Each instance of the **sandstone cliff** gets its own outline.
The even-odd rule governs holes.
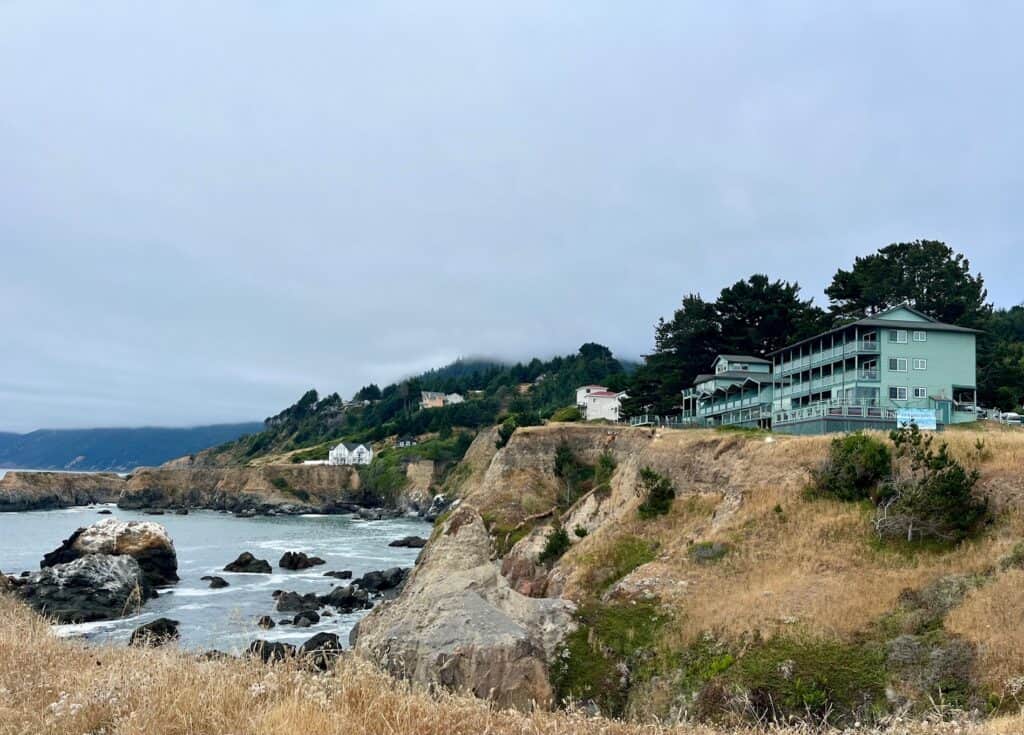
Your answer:
[[[129,509],[142,508],[193,507],[233,511],[279,508],[296,508],[327,512],[339,510],[370,500],[362,496],[358,474],[354,468],[342,466],[319,466],[282,465],[248,468],[145,468],[138,471],[128,480],[118,502],[120,507]]]
[[[398,601],[377,607],[353,632],[357,650],[381,664],[388,672],[427,685],[440,685],[456,691],[468,691],[496,702],[499,706],[526,709],[551,706],[554,694],[547,674],[547,663],[571,625],[572,605],[562,600],[528,598],[512,590],[491,558],[491,539],[479,514],[467,507],[455,511],[443,524],[410,577]]]
[[[116,502],[127,481],[115,473],[76,473],[8,471],[0,480],[0,512],[7,511],[11,512],[33,510],[43,510],[95,503]]]

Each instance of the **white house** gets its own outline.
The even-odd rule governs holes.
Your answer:
[[[617,393],[609,390],[603,386],[590,385],[577,388],[577,405],[582,415],[585,420],[606,420],[614,422],[618,422],[620,418],[621,401],[628,395],[624,392]]]
[[[463,403],[465,401],[464,397],[460,394],[456,393],[452,393],[445,395],[444,400],[445,405],[451,405]]]
[[[421,391],[420,409],[435,408],[462,403],[466,400],[461,394],[455,393],[446,394],[439,392]]]
[[[373,457],[373,450],[371,444],[357,443],[347,443],[343,442],[330,450],[328,458],[328,464],[333,465],[369,465]]]

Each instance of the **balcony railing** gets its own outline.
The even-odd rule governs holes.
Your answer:
[[[870,420],[896,421],[896,408],[881,405],[875,400],[838,400],[823,401],[787,410],[775,410],[773,416],[773,424],[780,425],[819,418],[850,418]]]
[[[779,368],[780,373],[792,372],[838,360],[859,352],[878,353],[879,349],[877,340],[861,340],[834,346],[809,355],[780,363]]]
[[[632,426],[655,426],[669,428],[683,428],[697,426],[700,420],[696,417],[690,416],[663,416],[651,414],[645,414],[630,417],[628,423]]]

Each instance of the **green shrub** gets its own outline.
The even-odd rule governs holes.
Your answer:
[[[641,486],[638,491],[644,499],[638,509],[641,518],[647,519],[668,513],[675,498],[675,491],[669,479],[646,466],[640,473],[640,480]]]
[[[978,470],[967,470],[949,454],[948,445],[943,442],[937,450],[932,448],[934,435],[921,433],[916,425],[891,432],[899,464],[897,476],[885,486],[876,511],[875,528],[880,538],[904,539],[908,542],[927,540],[954,543],[966,538],[988,515],[985,501],[974,496],[973,489],[979,478]]]
[[[568,443],[563,439],[557,447],[555,453],[553,471],[556,477],[564,483],[565,488],[559,500],[559,506],[565,508],[570,506],[590,487],[594,474],[594,469],[584,464],[577,459]]]
[[[648,669],[660,631],[668,618],[652,602],[583,605],[578,614],[578,628],[566,637],[562,654],[556,658],[551,667],[551,680],[560,701],[592,701],[600,708],[603,714],[613,716],[621,715],[627,702],[631,680],[649,673]]]
[[[577,525],[574,529],[574,534],[579,538],[583,538],[588,535],[588,531],[584,527]]]
[[[890,476],[892,469],[892,455],[887,445],[874,437],[858,432],[835,438],[831,442],[828,459],[822,468],[814,474],[815,488],[818,492],[836,497],[841,500],[856,501],[876,497],[879,484]]]
[[[544,548],[538,559],[539,563],[550,567],[567,552],[571,545],[571,542],[567,533],[562,525],[557,522],[548,535]]]
[[[281,477],[274,477],[271,481],[272,485],[279,490],[284,491],[290,490],[290,486],[288,482],[285,478]]]
[[[655,559],[657,547],[657,543],[649,540],[634,536],[626,536],[617,540],[611,550],[608,566],[602,567],[600,577],[596,580],[596,590],[599,594],[637,568]]]
[[[597,464],[594,469],[594,485],[596,490],[600,493],[605,493],[610,492],[610,484],[611,478],[616,468],[616,463],[613,456],[610,452],[606,451],[599,456]]]
[[[500,449],[506,446],[517,426],[515,418],[510,416],[501,423],[498,428],[498,438],[495,443],[496,448]]]
[[[804,718],[809,716],[818,722],[827,714],[831,720],[841,722],[860,717],[860,711],[870,713],[884,705],[886,677],[884,650],[879,645],[847,643],[833,640],[808,640],[780,636],[753,647],[737,659],[725,675],[725,679],[746,692],[747,705],[754,716],[765,721],[783,721],[791,717]]]
[[[552,422],[577,422],[582,420],[582,415],[577,406],[566,406],[556,411],[551,415],[550,420]]]

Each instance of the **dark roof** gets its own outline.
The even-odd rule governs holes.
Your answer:
[[[360,447],[365,447],[369,450],[372,449],[371,445],[365,443],[357,442],[352,443],[348,442],[343,442],[342,444],[347,450],[352,451]]]
[[[719,354],[716,359],[716,363],[718,358],[723,358],[729,361],[744,362],[759,364],[771,364],[771,361],[756,356],[744,355]]]
[[[784,347],[769,353],[769,355],[775,355],[787,350],[844,330],[853,327],[860,326],[884,328],[929,331],[941,331],[962,333],[979,334],[980,330],[944,323],[920,314],[928,320],[923,322],[903,320],[882,319],[875,317],[869,317],[842,325],[805,339],[790,344]],[[919,314],[916,310],[906,306],[893,308],[903,308]]]
[[[398,443],[415,442],[419,441],[415,436],[407,435],[403,435],[405,436],[400,436],[397,440]]]
[[[693,382],[694,385],[712,379],[741,380],[749,378],[757,382],[769,382],[773,376],[769,373],[762,373],[747,371],[731,371],[733,370],[715,374],[702,374],[697,376]]]

